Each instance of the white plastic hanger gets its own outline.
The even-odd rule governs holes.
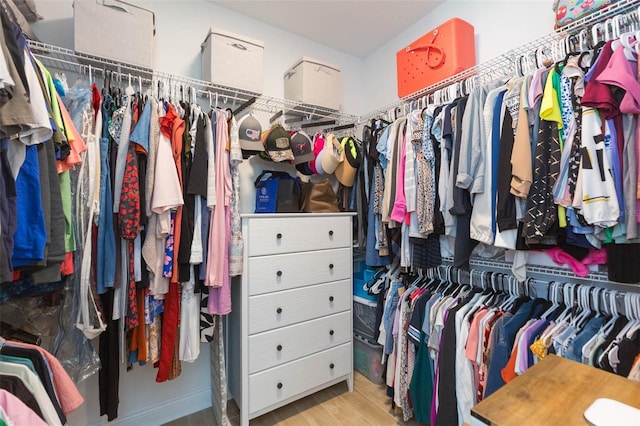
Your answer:
[[[545,319],[559,307],[558,292],[558,288],[559,282],[549,282],[549,292],[548,297],[552,304],[540,317],[541,319]]]
[[[601,35],[604,28],[604,25],[601,23],[596,23],[591,29],[592,42],[592,46],[596,46],[600,40],[600,35]]]
[[[616,322],[619,317],[619,314],[617,308],[617,299],[618,291],[614,290],[608,290],[609,300],[609,312],[612,316],[610,320],[601,328],[600,333],[607,334],[612,330]]]
[[[629,319],[629,327],[625,334],[626,338],[632,338],[636,331],[640,330],[640,295],[631,293],[627,293],[626,296],[628,296],[628,305],[625,305],[627,316]]]
[[[574,294],[573,290],[576,284],[570,283],[565,283],[562,289],[564,304],[565,302],[565,309],[560,315],[557,320],[558,323],[564,322],[568,321],[573,307],[574,299]]]

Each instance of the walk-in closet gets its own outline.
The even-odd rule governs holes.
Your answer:
[[[640,1],[634,0],[235,1],[231,0],[0,0],[0,425],[493,425],[640,425]]]

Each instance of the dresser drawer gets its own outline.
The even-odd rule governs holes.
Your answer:
[[[253,295],[266,293],[321,283],[351,278],[352,257],[350,248],[341,248],[343,249],[328,250],[256,257],[248,259],[249,294]]]
[[[249,335],[321,317],[335,313],[351,310],[351,298],[352,288],[350,279],[340,281],[261,295],[249,297]]]
[[[257,256],[315,250],[348,247],[352,245],[351,217],[345,216],[341,217],[331,216],[326,217],[313,216],[309,217],[290,217],[285,220],[277,218],[249,218],[247,233],[249,240],[248,247],[248,256]]]
[[[350,373],[352,368],[352,347],[350,343],[340,346],[258,373],[249,376],[249,411],[254,412],[292,397],[331,380]]]
[[[342,344],[349,342],[351,338],[351,312],[347,311],[341,313],[253,335],[249,337],[249,373],[251,374]]]

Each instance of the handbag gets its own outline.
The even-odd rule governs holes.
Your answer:
[[[605,7],[617,2],[617,0],[591,0],[587,1],[565,0],[555,0],[554,3],[553,9],[556,15],[556,28],[560,28],[584,17]]]
[[[325,179],[317,183],[311,182],[302,183],[302,211],[306,213],[331,213],[340,211],[337,197],[328,179]]]
[[[474,27],[463,19],[453,18],[424,35],[396,53],[397,71],[397,82],[398,96],[402,98],[443,80],[475,65],[475,44]]]
[[[254,183],[256,190],[256,198],[255,213],[294,213],[300,211],[301,187],[299,179],[284,172],[264,170],[256,179]]]

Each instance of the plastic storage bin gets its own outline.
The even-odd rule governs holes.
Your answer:
[[[354,332],[358,333],[361,336],[368,339],[373,340],[375,334],[376,312],[377,303],[356,297],[354,297],[353,310],[353,326]]]
[[[302,57],[291,67],[284,73],[284,98],[294,100],[306,104],[318,106],[334,110],[340,110],[342,103],[342,93],[341,72],[338,67],[318,60],[306,57]]]
[[[382,363],[382,358],[383,346],[370,341],[355,333],[354,334],[354,368],[374,383],[379,384],[383,384],[383,374],[385,366]]]
[[[434,29],[404,48],[397,52],[397,74],[398,96],[403,97],[407,96],[475,65],[475,44],[474,27],[463,19],[453,18]]]
[[[155,20],[154,13],[150,10],[125,1],[115,0],[75,0],[73,4],[74,14],[74,50],[77,52],[101,57],[124,63],[131,64],[147,68],[153,68],[155,40]]]
[[[264,45],[262,41],[253,39],[223,30],[211,28],[204,41],[201,45],[202,63],[202,79],[219,85],[241,89],[258,94],[262,93],[263,85],[263,67]]]

